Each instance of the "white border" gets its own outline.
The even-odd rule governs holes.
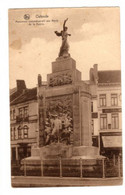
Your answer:
[[[125,63],[125,24],[125,0],[19,0],[1,0],[0,3],[0,63],[0,95],[0,109],[1,107],[0,116],[0,194],[19,195],[24,195],[28,193],[31,195],[35,193],[56,194],[60,194],[67,193],[74,194],[78,193],[81,194],[85,193],[90,194],[111,194],[109,193],[118,194],[124,194],[125,185],[121,186],[107,187],[99,187],[65,188],[20,188],[16,189],[11,187],[10,172],[10,150],[9,119],[9,83],[8,52],[8,8],[26,8],[59,7],[88,7],[93,6],[91,7],[100,6],[120,6],[121,14],[121,49],[122,79],[122,83],[125,83],[125,67],[124,69]],[[123,96],[123,100],[125,99],[125,95],[124,84],[122,90]],[[125,114],[123,111],[123,118],[125,118]],[[123,121],[123,126],[125,126],[124,120]],[[125,104],[123,101],[123,108]]]

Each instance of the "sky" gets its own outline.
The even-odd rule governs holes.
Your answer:
[[[72,36],[67,38],[70,46],[69,52],[71,56],[76,62],[76,66],[78,70],[82,72],[82,80],[89,80],[89,70],[94,64],[98,64],[98,70],[119,70],[121,66],[120,63],[120,14],[118,6],[113,8],[82,8],[40,9],[17,9],[9,11],[9,52],[10,88],[16,87],[16,79],[24,79],[28,88],[36,87],[38,74],[41,74],[43,82],[47,80],[47,74],[51,73],[51,63],[57,59],[59,51],[61,44],[61,37],[57,37],[53,31],[61,31],[64,20],[68,18],[66,25],[68,28],[68,32]],[[30,19],[25,21],[24,16],[25,14],[30,14]],[[41,22],[36,22],[38,20]]]

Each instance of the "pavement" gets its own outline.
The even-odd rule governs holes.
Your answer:
[[[60,177],[42,177],[20,176],[12,176],[11,179],[12,187],[62,187],[85,186],[111,186],[122,185],[123,181],[123,178],[88,178],[84,178]]]

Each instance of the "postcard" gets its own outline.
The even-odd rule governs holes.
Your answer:
[[[12,187],[52,187],[85,186],[105,186],[122,185],[123,175],[122,133],[121,72],[120,47],[120,11],[119,7],[82,7],[80,8],[51,8],[9,9],[9,56],[10,78],[10,131],[11,139],[10,143],[11,153],[11,177]]]

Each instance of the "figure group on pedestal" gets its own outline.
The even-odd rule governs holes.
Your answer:
[[[57,142],[68,144],[66,145],[71,144],[71,137],[73,133],[73,124],[72,119],[69,115],[64,113],[56,114],[51,114],[49,113],[46,119],[45,126],[45,145],[47,145],[51,143],[59,143]]]

